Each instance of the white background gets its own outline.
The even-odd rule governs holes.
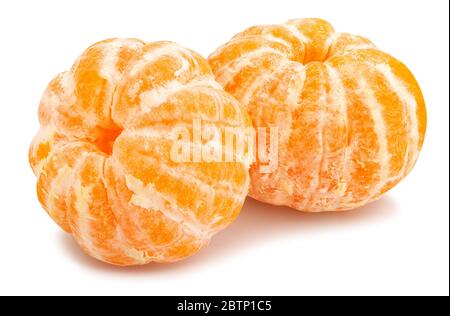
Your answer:
[[[448,295],[449,291],[449,27],[448,1],[437,0],[417,1],[335,1],[301,0],[153,1],[16,1],[0,2],[0,281],[0,294],[44,294],[203,295],[402,295]],[[406,63],[417,77],[426,99],[429,115],[429,127],[425,145],[418,164],[409,177],[377,203],[349,213],[337,214],[305,214],[289,209],[272,207],[248,200],[237,222],[214,238],[209,248],[182,263],[131,268],[117,268],[106,265],[84,256],[69,236],[64,234],[48,217],[39,205],[35,192],[35,179],[28,165],[27,157],[28,145],[38,129],[37,105],[48,82],[56,74],[69,68],[79,53],[96,41],[112,37],[136,37],[148,41],[171,40],[193,49],[206,56],[237,32],[251,25],[283,22],[290,18],[321,17],[330,21],[337,30],[361,34],[373,40],[378,46]]]

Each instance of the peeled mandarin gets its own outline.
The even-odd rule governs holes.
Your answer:
[[[403,63],[376,48],[372,42],[363,37],[345,33],[337,33],[329,23],[320,19],[299,19],[280,25],[266,25],[252,27],[237,35],[209,57],[209,62],[218,82],[249,111],[254,127],[278,127],[279,165],[273,173],[261,173],[259,159],[251,168],[250,196],[258,200],[275,205],[284,205],[303,211],[313,212],[350,210],[376,200],[402,180],[411,171],[417,160],[424,141],[427,119],[425,104],[420,88],[413,75]]]
[[[241,129],[251,127],[251,120],[238,102],[216,83],[207,61],[192,51],[170,42],[147,43],[134,39],[111,39],[93,45],[82,54],[71,69],[52,80],[43,96],[39,109],[41,129],[31,144],[29,159],[38,180],[37,188],[39,201],[50,216],[61,228],[72,235],[83,250],[92,257],[111,264],[124,266],[145,264],[151,262],[174,262],[192,255],[207,245],[214,234],[231,224],[238,215],[248,192],[250,162],[237,156],[232,162],[174,162],[170,155],[173,144],[178,140],[177,130],[182,128],[191,135],[193,131],[193,120],[202,120],[209,129],[218,130],[227,127]],[[189,143],[192,147],[200,145]]]

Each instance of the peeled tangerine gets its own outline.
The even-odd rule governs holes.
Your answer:
[[[252,126],[249,117],[236,100],[225,92],[215,81],[207,61],[194,52],[169,42],[146,43],[135,39],[112,39],[95,44],[85,51],[70,70],[59,75],[50,83],[42,99],[39,110],[41,129],[30,147],[30,163],[38,179],[38,196],[42,205],[54,221],[67,232],[71,233],[86,253],[102,261],[117,265],[138,265],[150,262],[173,262],[194,254],[208,243],[214,234],[228,225],[237,217],[248,191],[249,179],[248,173],[249,161],[237,157],[231,162],[210,162],[206,163],[174,162],[170,155],[172,146],[178,139],[177,129],[182,128],[193,134],[193,119],[204,121],[205,128],[216,130],[228,126],[238,128]],[[203,143],[188,143],[193,147],[206,145]]]
[[[423,144],[426,127],[426,109],[419,85],[409,70],[399,61],[378,49],[366,38],[345,33],[337,33],[329,23],[320,19],[302,19],[288,22],[282,25],[268,25],[252,27],[237,35],[208,58],[218,82],[247,108],[255,127],[277,127],[279,136],[279,167],[272,173],[259,173],[261,163],[257,162],[251,168],[250,196],[266,203],[289,206],[299,210],[312,212],[349,210],[375,200],[402,180],[413,168]]]

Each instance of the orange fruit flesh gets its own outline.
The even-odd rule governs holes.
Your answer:
[[[378,50],[367,38],[345,33],[337,33],[329,23],[320,19],[303,19],[290,21],[282,25],[268,25],[252,27],[236,36],[209,57],[209,61],[218,82],[248,110],[254,127],[277,127],[279,131],[279,164],[275,172],[266,175],[260,172],[262,163],[258,160],[251,168],[251,180],[250,195],[258,200],[277,205],[285,205],[304,211],[335,211],[353,209],[375,200],[397,184],[410,172],[416,161],[423,144],[426,128],[426,109],[419,85],[407,67],[391,56]]]
[[[38,179],[38,196],[41,203],[53,220],[67,232],[71,233],[84,251],[94,258],[116,265],[134,265],[152,262],[171,262],[180,260],[192,255],[207,245],[214,234],[232,223],[239,213],[248,191],[249,181],[249,162],[236,159],[228,163],[215,162],[207,163],[175,162],[171,159],[171,148],[178,139],[175,132],[182,127],[193,135],[192,119],[205,120],[205,128],[220,130],[231,127],[243,130],[251,125],[250,119],[239,103],[216,83],[207,61],[194,52],[170,42],[146,43],[133,39],[112,39],[95,44],[85,51],[70,70],[59,75],[50,83],[42,99],[39,109],[41,129],[30,146],[30,163]]]

